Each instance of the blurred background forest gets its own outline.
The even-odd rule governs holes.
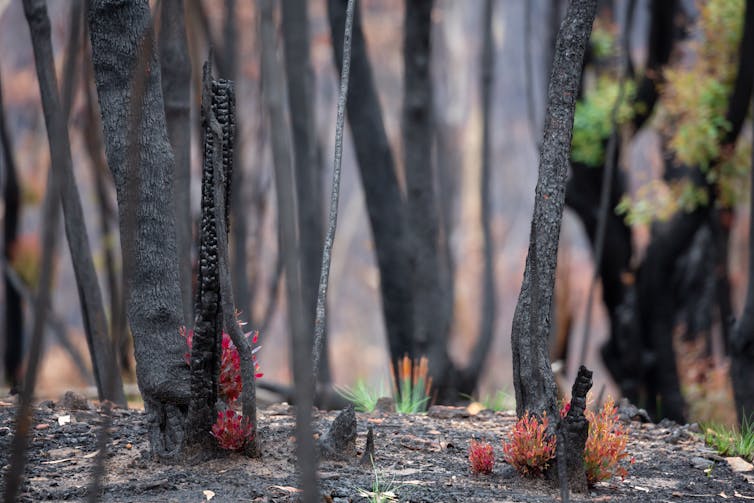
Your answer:
[[[469,362],[481,330],[484,289],[483,209],[480,186],[489,187],[489,217],[496,294],[493,336],[476,393],[478,398],[506,392],[508,408],[513,406],[510,330],[526,257],[549,68],[558,21],[566,2],[555,0],[495,0],[491,26],[493,46],[490,121],[490,173],[486,184],[482,182],[482,101],[484,1],[437,0],[432,12],[433,162],[443,270],[449,272],[442,282],[449,303],[437,307],[438,316],[450,316],[448,355],[461,368]],[[192,102],[198,100],[200,69],[211,44],[216,50],[220,77],[229,39],[237,51],[238,182],[233,187],[236,219],[231,230],[234,283],[247,285],[235,297],[244,319],[261,332],[264,383],[291,383],[290,351],[278,241],[276,199],[269,122],[263,107],[255,1],[185,0],[186,26],[193,75]],[[714,209],[730,233],[715,233],[713,224],[683,256],[670,291],[678,295],[671,314],[681,388],[688,404],[688,419],[735,422],[725,343],[731,315],[740,311],[746,287],[747,269],[749,155],[740,154],[744,168],[729,174],[730,198],[715,198]],[[374,245],[350,130],[344,148],[340,217],[332,264],[328,322],[329,361],[333,384],[353,386],[360,378],[373,387],[388,386],[390,362]],[[40,251],[39,214],[50,162],[29,34],[20,1],[0,1],[0,78],[9,143],[13,146],[21,201],[17,236],[12,244],[11,265],[32,290]],[[600,349],[610,338],[611,322],[599,285],[593,295],[591,316],[586,316],[593,266],[590,239],[571,199],[565,215],[561,236],[554,312],[553,359],[564,387],[574,380],[587,336],[584,364],[595,370],[595,391],[619,397],[624,387],[607,368]],[[634,135],[622,133],[618,167],[630,201],[618,198],[631,221],[630,238],[621,242],[632,265],[638,263],[650,241],[650,221],[704,203],[692,187],[663,182],[671,126],[686,121],[673,107],[687,98],[663,92],[654,117]],[[111,317],[117,318],[119,255],[114,190],[109,174],[102,169],[98,114],[90,114],[94,95],[87,45],[80,50],[69,124],[74,168],[99,277]],[[585,79],[586,98],[592,88],[596,102],[582,101],[580,121],[605,121],[617,93],[616,76],[625,73],[617,46],[627,25],[631,62],[640,76],[656,55],[649,49],[653,6],[650,0],[603,2],[593,36],[593,75]],[[400,179],[404,176],[401,129],[403,89],[403,2],[396,0],[362,0],[361,20],[387,135]],[[56,396],[66,389],[93,385],[73,271],[67,246],[59,246],[53,301],[54,315],[37,388],[39,396]],[[311,188],[326,202],[329,185],[338,83],[326,0],[309,1],[315,135],[321,170]],[[671,17],[673,51],[667,64],[691,67],[704,58],[704,32],[698,23],[705,4],[727,4],[742,21],[744,1],[708,2],[680,1]],[[49,2],[57,73],[62,76],[71,26],[71,2]],[[191,202],[194,220],[199,212],[200,154],[197,109],[192,105]],[[720,293],[714,272],[726,263],[730,290]],[[598,133],[580,139],[588,147],[603,143],[609,134]],[[746,123],[737,144],[750,149],[751,127]],[[601,96],[602,74],[610,75],[613,95]],[[128,343],[122,327],[112,333],[127,356]],[[616,256],[608,229],[605,262]],[[3,349],[8,349],[7,314],[3,308]],[[126,382],[133,382],[131,360],[125,357]],[[602,98],[602,114],[588,111]],[[576,161],[588,167],[593,152]],[[723,295],[730,299],[727,311],[720,307]],[[235,34],[229,38],[228,21],[235,23]],[[723,243],[726,249],[720,260],[716,250]],[[729,43],[737,55],[738,38]],[[628,84],[626,95],[637,92]]]

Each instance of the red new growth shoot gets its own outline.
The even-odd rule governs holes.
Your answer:
[[[486,442],[478,442],[475,440],[471,440],[469,451],[469,460],[471,469],[473,473],[489,474],[492,473],[494,465],[494,453],[493,446]]]
[[[520,473],[526,476],[535,476],[540,475],[548,468],[550,460],[555,457],[556,437],[547,434],[547,428],[549,424],[549,419],[545,413],[541,421],[534,415],[527,413],[514,425],[509,442],[503,442],[504,459]]]
[[[633,463],[633,459],[629,460],[626,448],[628,437],[628,431],[620,425],[617,410],[612,399],[609,399],[597,413],[588,410],[584,413],[589,423],[589,431],[584,453],[584,460],[588,484],[592,485],[600,481],[606,480],[616,475],[622,478],[626,476],[628,470],[620,463],[625,462]]]
[[[240,395],[242,387],[240,368],[240,357],[236,347],[227,333],[223,333],[221,344],[222,350],[220,371],[219,374],[219,382],[220,392],[227,404],[230,405],[236,401]],[[263,373],[261,373],[256,354],[262,347],[257,345],[259,335],[258,331],[245,333],[247,339],[251,336],[252,352],[252,360],[254,364],[255,378],[259,378],[263,377]],[[184,326],[179,329],[180,334],[186,339],[188,350],[184,356],[187,364],[190,364],[190,353],[192,348],[193,336],[193,330],[186,330]]]
[[[220,447],[227,450],[239,450],[243,448],[247,441],[251,440],[251,433],[252,427],[251,422],[231,409],[228,409],[223,412],[218,412],[218,417],[216,422],[212,427],[211,433],[216,439]]]

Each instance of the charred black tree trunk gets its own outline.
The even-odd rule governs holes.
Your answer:
[[[310,36],[307,0],[289,0],[281,3],[282,13],[282,26],[284,37],[289,112],[293,144],[298,207],[299,235],[301,250],[301,284],[306,326],[314,326],[324,233],[323,220],[323,196],[322,173],[317,153],[314,107],[314,78],[310,55]],[[319,381],[326,386],[330,381],[327,344],[325,335],[318,372]]]
[[[447,306],[445,295],[449,294],[442,280],[443,276],[439,236],[439,213],[434,186],[435,175],[432,164],[432,139],[433,135],[432,94],[430,67],[431,13],[434,2],[430,0],[406,2],[405,11],[403,50],[404,60],[404,97],[402,115],[403,156],[407,190],[407,210],[413,304],[413,356],[428,356],[431,374],[437,393],[437,400],[441,402],[455,398],[457,383],[450,381],[457,373],[447,371],[453,367],[446,350],[452,310],[444,309],[438,310],[438,306]]]
[[[754,188],[750,198],[748,281],[746,297],[744,308],[731,336],[731,366],[730,370],[739,422],[749,421],[750,425],[754,412]],[[754,182],[754,153],[752,159],[752,182]]]
[[[347,116],[350,126],[366,200],[368,215],[372,231],[380,277],[381,298],[391,359],[395,363],[406,354],[412,355],[413,322],[412,295],[409,282],[405,279],[411,277],[411,268],[408,257],[406,213],[392,153],[387,139],[361,24],[359,10],[360,2],[357,2],[352,37],[352,59],[347,108]],[[346,0],[328,0],[328,10],[336,65],[341,72],[346,8]]]
[[[224,208],[217,210],[215,200],[215,178],[218,173],[215,165],[217,149],[222,148],[217,143],[222,141],[220,132],[214,132],[208,122],[213,118],[212,109],[213,96],[210,82],[211,78],[209,66],[205,65],[202,82],[202,120],[203,156],[201,194],[201,219],[199,241],[199,264],[195,310],[196,314],[190,360],[191,386],[191,400],[188,411],[187,422],[187,440],[191,443],[202,445],[209,441],[209,433],[215,418],[215,407],[218,397],[218,384],[217,380],[221,350],[222,323],[219,270],[218,213],[224,219]]]
[[[257,321],[252,319],[253,311],[253,286],[250,281],[248,267],[249,260],[247,251],[248,237],[248,224],[249,218],[260,220],[263,216],[259,215],[251,216],[249,212],[249,206],[244,189],[247,171],[243,156],[243,150],[240,146],[233,151],[233,170],[230,182],[233,188],[230,194],[231,217],[233,221],[230,238],[231,256],[231,274],[234,279],[233,284],[233,291],[237,307],[242,317],[250,323],[257,325]],[[227,62],[225,76],[229,81],[237,82],[239,69],[239,51],[236,8],[237,0],[225,0],[224,37],[224,57]],[[242,132],[241,122],[237,117],[236,131]]]
[[[512,331],[513,371],[518,416],[528,411],[538,414],[546,413],[552,417],[558,417],[556,386],[549,359],[548,343],[550,331],[550,312],[552,303],[559,236],[565,197],[566,179],[572,134],[575,105],[581,74],[582,63],[596,11],[596,0],[574,0],[570,4],[558,35],[548,93],[548,104],[542,144],[529,247],[522,286],[514,316]]]
[[[304,503],[313,503],[320,499],[317,484],[317,463],[312,435],[311,412],[315,387],[311,379],[312,373],[311,346],[306,344],[310,338],[306,332],[312,328],[305,326],[299,267],[300,259],[296,205],[296,182],[291,154],[291,135],[286,121],[283,91],[285,85],[283,69],[275,54],[276,41],[274,19],[274,2],[270,0],[260,0],[259,28],[261,51],[261,68],[265,104],[270,118],[273,160],[275,165],[275,181],[277,193],[281,251],[285,265],[286,297],[290,329],[294,348],[293,371],[295,386],[296,420],[296,450]]]
[[[750,197],[748,280],[746,297],[744,308],[732,334],[730,343],[731,353],[731,367],[730,371],[738,415],[740,423],[746,419],[751,421],[754,413],[754,184],[752,184],[752,193]],[[746,16],[741,49],[739,72],[743,73],[742,66],[748,57],[749,94],[752,89],[752,60],[754,49],[754,1],[746,0]],[[753,148],[752,167],[752,181],[754,181],[754,150]]]
[[[555,479],[553,475],[558,474],[562,492],[566,483],[568,488],[577,493],[584,493],[588,492],[588,487],[584,463],[584,452],[589,430],[589,423],[584,414],[587,406],[587,395],[592,386],[592,372],[582,365],[579,369],[576,379],[572,387],[570,406],[565,417],[560,420],[558,442],[564,444],[558,448],[557,466],[553,466],[551,470],[551,479]],[[563,468],[566,475],[566,481],[560,475]],[[565,467],[560,465],[565,463]]]
[[[13,250],[18,233],[18,222],[20,215],[20,194],[14,152],[7,126],[1,84],[0,86],[0,139],[3,151],[3,200],[5,208],[3,236],[3,248],[4,268],[9,268],[12,261]],[[3,270],[3,278],[5,293],[5,343],[3,359],[6,380],[12,393],[16,392],[20,383],[20,371],[23,355],[24,320],[20,293],[12,284],[8,271]]]
[[[152,449],[158,456],[169,457],[180,453],[184,440],[184,420],[190,396],[189,371],[184,362],[185,344],[179,334],[183,316],[179,280],[172,179],[174,163],[166,127],[161,87],[161,73],[153,44],[152,23],[148,2],[144,0],[123,3],[115,0],[93,0],[90,5],[89,20],[95,77],[99,97],[108,163],[116,185],[127,296],[127,313],[134,340],[138,382],[146,408]]]
[[[188,326],[193,323],[192,278],[191,250],[192,246],[192,224],[190,199],[190,104],[191,62],[189,58],[182,0],[164,0],[162,5],[161,24],[159,39],[160,62],[162,74],[162,88],[166,123],[175,161],[175,167],[173,177],[173,195],[176,226],[176,241],[179,263],[179,276],[184,324]]]
[[[688,249],[700,227],[708,221],[715,198],[715,193],[706,177],[699,167],[688,168],[682,167],[676,169],[688,170],[692,181],[696,186],[707,189],[710,203],[689,213],[679,212],[669,223],[657,228],[653,236],[639,271],[637,289],[642,334],[645,339],[644,343],[649,352],[644,362],[646,375],[646,409],[653,416],[662,416],[681,422],[685,419],[685,404],[680,392],[673,347],[672,336],[675,308],[670,272],[678,259]],[[739,52],[738,72],[728,104],[726,119],[730,126],[721,142],[721,151],[735,144],[746,116],[754,82],[754,0],[747,0],[743,32]],[[714,165],[719,161],[715,159],[709,164]]]
[[[65,232],[73,264],[83,321],[95,379],[100,400],[108,399],[122,406],[126,404],[122,385],[109,335],[104,306],[91,252],[80,199],[73,171],[67,125],[62,136],[57,142],[50,141],[51,169],[61,172],[61,196],[64,215]],[[32,9],[26,10],[32,37],[47,128],[53,128],[52,124],[57,116],[65,124],[64,104],[59,99],[50,39],[50,24],[45,7],[37,5]],[[78,29],[72,39],[75,43],[72,53],[78,52]],[[72,64],[74,57],[68,57],[68,64]],[[74,20],[79,18],[74,10]]]
[[[636,307],[636,294],[634,288],[634,272],[630,264],[633,245],[631,231],[623,219],[612,211],[600,215],[600,194],[608,158],[605,162],[600,168],[573,162],[566,192],[566,204],[575,211],[582,223],[595,253],[601,256],[598,272],[602,286],[602,299],[608,313],[610,324],[610,338],[602,350],[602,356],[615,381],[620,387],[623,395],[635,402],[639,397],[640,377],[635,370],[641,367],[642,343],[635,317]],[[649,54],[645,70],[632,104],[637,111],[633,125],[635,130],[641,127],[652,112],[658,96],[657,85],[660,79],[660,68],[667,63],[676,35],[674,19],[678,1],[652,1],[650,17]],[[627,190],[627,182],[624,174],[616,169],[610,180],[608,208],[614,209]],[[601,218],[606,219],[602,250],[596,250],[597,229]],[[612,161],[616,167],[620,154],[620,149],[616,147]]]
[[[85,102],[85,127],[88,132],[83,140],[90,160],[90,165],[95,187],[95,198],[99,213],[100,232],[103,237],[103,250],[106,281],[108,287],[110,310],[110,331],[112,343],[116,349],[121,372],[130,374],[133,370],[131,358],[132,346],[126,315],[125,299],[123,297],[123,271],[119,262],[116,248],[117,224],[117,209],[111,195],[112,180],[109,173],[105,156],[100,117],[96,102],[96,94],[91,59],[87,56],[85,64],[86,97]],[[88,28],[84,34],[88,40]]]

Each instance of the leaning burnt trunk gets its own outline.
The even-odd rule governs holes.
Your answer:
[[[352,59],[346,112],[350,127],[366,202],[380,276],[380,290],[391,361],[395,364],[406,354],[412,354],[413,323],[412,318],[412,296],[410,285],[406,280],[412,274],[408,258],[406,212],[393,157],[387,137],[367,51],[366,43],[361,26],[359,1],[357,2],[352,35]],[[328,8],[335,60],[338,70],[342,71],[343,41],[347,0],[328,0]]]
[[[108,162],[116,187],[126,288],[127,316],[133,334],[138,383],[144,400],[153,452],[162,457],[173,457],[181,452],[184,441],[184,418],[190,395],[189,372],[184,360],[185,344],[178,333],[183,317],[179,282],[172,181],[174,161],[167,133],[162,96],[160,67],[154,49],[151,17],[148,1],[93,0],[90,5],[89,22],[95,77],[99,99]]]
[[[566,179],[572,134],[575,105],[583,59],[596,11],[596,0],[574,0],[569,7],[559,32],[548,93],[548,105],[540,157],[539,174],[536,188],[529,249],[527,256],[523,282],[514,316],[512,331],[513,373],[518,417],[528,411],[538,414],[546,413],[551,417],[557,417],[557,391],[549,359],[548,343],[550,331],[550,312],[552,303],[560,229],[564,204]]]

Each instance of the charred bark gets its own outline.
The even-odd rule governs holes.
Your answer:
[[[596,11],[596,0],[573,0],[569,6],[559,32],[549,87],[547,112],[540,157],[539,177],[536,189],[530,241],[522,286],[514,316],[512,331],[513,372],[518,416],[528,411],[557,418],[556,387],[549,359],[548,344],[550,329],[550,312],[552,301],[561,221],[564,206],[566,181],[576,99],[581,76],[582,63]]]
[[[324,206],[322,170],[318,160],[314,109],[314,74],[311,66],[310,49],[310,36],[307,0],[289,0],[281,3],[285,62],[288,95],[289,113],[293,144],[298,208],[299,236],[301,251],[301,284],[306,326],[314,326],[324,237],[323,210]],[[326,386],[330,381],[329,361],[325,334],[318,370],[319,382]]]
[[[178,333],[182,318],[175,225],[172,178],[174,163],[166,127],[161,87],[161,74],[153,42],[151,14],[146,0],[125,3],[112,0],[93,0],[88,14],[96,84],[99,97],[108,163],[116,186],[126,287],[128,317],[134,341],[138,383],[145,403],[152,450],[158,456],[168,458],[180,454],[184,441],[184,421],[190,395],[189,371],[184,362],[185,344]]]
[[[0,84],[0,139],[3,151],[3,200],[5,208],[3,236],[3,247],[4,267],[10,267],[14,247],[18,233],[18,223],[21,208],[19,187],[14,153],[6,121],[2,89]],[[20,293],[14,286],[8,274],[4,270],[5,306],[5,343],[3,359],[6,380],[12,393],[16,393],[20,384],[20,369],[23,357],[23,348],[24,320]]]
[[[162,4],[161,25],[159,36],[159,53],[162,76],[161,80],[166,123],[175,161],[173,177],[173,202],[176,226],[176,242],[179,264],[179,279],[183,312],[184,325],[193,324],[192,279],[191,250],[192,246],[192,224],[190,200],[190,184],[191,180],[190,167],[190,100],[191,62],[188,52],[183,5],[183,0],[164,0]]]
[[[64,217],[64,226],[74,270],[86,337],[92,362],[94,375],[100,400],[108,399],[122,406],[126,405],[122,384],[109,336],[103,302],[90,248],[79,194],[74,176],[64,109],[58,95],[50,35],[50,23],[44,5],[28,3],[26,12],[32,36],[43,107],[48,128],[53,129],[54,120],[62,122],[65,127],[61,138],[50,142],[51,169],[61,171],[61,195]],[[71,54],[78,52],[78,31],[71,39]],[[74,57],[70,56],[67,63],[72,64]],[[79,17],[74,11],[74,20]]]
[[[360,20],[359,5],[357,1],[352,38],[352,63],[347,105],[347,114],[366,200],[368,215],[372,232],[379,271],[381,296],[391,361],[395,364],[406,354],[413,355],[412,338],[413,334],[412,295],[409,282],[405,280],[411,276],[411,268],[408,258],[406,215],[403,198],[399,184],[392,153],[387,138]],[[328,0],[328,8],[335,60],[338,70],[342,72],[343,40],[347,0]]]
[[[40,276],[34,306],[35,311],[32,320],[32,334],[30,342],[26,371],[15,416],[15,427],[9,455],[9,468],[5,473],[4,501],[16,501],[21,488],[26,460],[28,437],[32,422],[32,401],[44,340],[44,329],[50,305],[51,290],[53,274],[53,258],[56,252],[57,230],[60,219],[60,209],[59,196],[62,183],[62,173],[58,170],[51,169],[48,174],[47,186],[42,209],[42,255],[40,267]],[[52,50],[49,37],[49,20],[47,14],[46,4],[40,0],[24,0],[24,9],[31,32],[47,26],[46,37],[40,38],[37,32],[34,36],[35,62],[38,66],[38,75],[41,95],[47,95],[50,88],[57,90],[55,73],[49,71],[52,65],[43,65],[42,54],[35,54],[39,51],[47,54],[45,59],[52,59]],[[58,152],[62,142],[67,140],[66,124],[62,114],[51,114],[52,108],[48,107],[44,109],[45,117],[49,122],[47,130],[49,144],[55,144],[54,152]],[[49,98],[57,104],[56,109],[60,110],[58,92],[49,94]]]
[[[292,335],[293,347],[297,349],[294,353],[293,370],[296,400],[296,447],[303,501],[307,503],[313,503],[319,500],[316,466],[315,448],[312,436],[311,411],[313,401],[314,385],[312,378],[311,346],[306,346],[309,339],[303,315],[304,311],[301,293],[300,270],[300,253],[296,207],[296,183],[290,151],[291,137],[286,121],[284,97],[282,91],[285,87],[283,69],[275,55],[276,39],[274,20],[274,1],[262,0],[258,4],[260,9],[259,26],[262,63],[261,67],[265,103],[270,119],[273,159],[275,166],[275,179],[277,194],[281,250],[285,266],[286,296],[290,330]]]
[[[434,186],[435,175],[431,160],[433,129],[432,106],[432,91],[430,67],[431,14],[434,2],[430,0],[422,0],[405,3],[404,39],[403,44],[404,68],[404,97],[402,113],[402,126],[403,152],[407,191],[406,207],[407,215],[413,301],[413,355],[428,357],[438,402],[455,399],[456,384],[449,379],[457,374],[448,370],[453,368],[447,353],[447,340],[452,310],[437,311],[438,306],[447,306],[444,296],[448,294],[442,281],[441,255],[439,241],[439,213]]]

